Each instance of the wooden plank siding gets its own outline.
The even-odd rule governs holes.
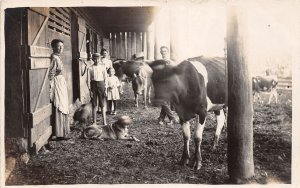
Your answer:
[[[10,24],[5,24],[5,36],[10,39],[5,41],[5,45],[6,49],[5,54],[5,97],[6,95],[5,108],[6,113],[5,120],[5,131],[6,136],[19,137],[25,137],[28,141],[28,146],[37,151],[46,143],[52,133],[51,117],[52,111],[52,105],[50,102],[49,83],[48,76],[50,64],[50,57],[52,52],[51,43],[52,39],[61,39],[64,43],[64,50],[61,56],[64,67],[63,74],[66,80],[68,89],[69,105],[72,105],[78,98],[83,103],[89,102],[89,91],[87,85],[87,77],[86,73],[87,67],[91,65],[93,61],[88,61],[87,56],[87,32],[89,28],[90,39],[89,47],[91,53],[100,52],[101,48],[107,48],[113,61],[113,58],[132,59],[132,56],[138,52],[146,50],[143,43],[146,40],[142,33],[134,30],[128,31],[115,31],[104,36],[100,25],[97,21],[98,18],[93,17],[85,8],[77,7],[70,8],[64,7],[32,7],[28,8],[14,8],[5,12],[5,22]]]
[[[278,77],[278,83],[277,88],[279,89],[288,90],[292,90],[292,78],[288,77],[289,78],[282,77]]]
[[[109,38],[110,46],[110,54],[112,59],[132,59],[135,54],[143,52],[144,54],[145,59],[147,59],[147,53],[148,45],[147,36],[147,32],[117,32],[115,33],[109,33],[110,39]]]

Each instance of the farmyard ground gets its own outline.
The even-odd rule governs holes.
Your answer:
[[[57,142],[55,148],[50,150],[50,153],[32,156],[27,165],[18,164],[5,185],[37,185],[60,184],[165,184],[172,183],[195,184],[226,184],[228,179],[227,170],[227,140],[226,131],[222,132],[219,146],[216,150],[212,151],[212,144],[215,127],[215,119],[211,113],[208,118],[201,149],[203,157],[202,167],[199,171],[195,171],[189,167],[182,167],[177,164],[181,157],[183,146],[182,132],[179,123],[172,127],[167,125],[161,126],[156,123],[161,108],[151,107],[145,110],[141,104],[139,108],[134,107],[133,95],[130,84],[125,86],[125,93],[119,103],[120,108],[117,116],[108,116],[109,123],[113,122],[119,115],[129,115],[133,120],[133,124],[130,129],[130,133],[136,136],[140,142],[86,140],[81,138],[80,126],[72,127],[72,140]],[[254,146],[255,180],[258,184],[273,183],[291,183],[291,158],[292,114],[291,91],[279,91],[279,104],[263,105],[254,103]],[[191,140],[191,155],[194,150],[194,144]]]

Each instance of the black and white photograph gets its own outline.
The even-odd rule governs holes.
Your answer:
[[[1,0],[0,4],[1,12],[0,94],[1,154],[1,187],[84,187],[114,186],[139,187],[144,186],[155,187],[208,186],[263,185],[295,187],[299,186],[300,142],[297,137],[299,133],[299,109],[297,96],[300,91],[300,0],[247,0],[243,1],[217,0],[93,0],[37,1]]]

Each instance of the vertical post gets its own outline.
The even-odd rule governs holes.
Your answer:
[[[132,32],[132,55],[136,54],[136,39],[137,35],[136,32]]]
[[[144,55],[144,59],[147,59],[147,32],[143,32],[143,50],[142,48]]]
[[[246,183],[246,180],[254,176],[253,145],[253,118],[252,91],[251,93],[252,85],[249,70],[249,64],[247,58],[247,51],[246,34],[247,30],[246,25],[246,10],[244,7],[230,6],[227,17],[227,42],[228,80],[228,171],[230,179],[233,183]]]
[[[124,43],[125,55],[125,59],[128,59],[128,48],[127,50],[128,44],[127,45],[128,40],[127,35],[128,37],[128,32],[124,32]]]
[[[113,44],[112,33],[109,33],[109,49],[110,57],[114,56],[113,55],[112,53],[113,51]]]
[[[147,35],[147,59],[150,60],[154,60],[154,24],[153,22],[148,26]]]
[[[129,59],[129,61],[132,57],[132,32],[128,32],[127,39],[127,59]]]
[[[114,33],[112,33],[112,57],[115,58],[116,58],[116,34]]]
[[[124,59],[126,58],[125,51],[125,39],[124,38],[125,34],[126,33],[122,32],[120,34],[120,56],[123,60]]]
[[[137,32],[136,35],[136,53],[138,53],[142,51],[142,36],[141,32]]]
[[[172,17],[172,21],[170,21],[170,58],[176,62],[178,63],[186,58],[187,58],[187,52],[186,52],[188,48],[188,43],[187,36],[186,36],[188,24],[186,18],[181,15],[183,15],[187,12],[190,11],[184,7],[180,5],[173,5],[171,10],[170,11],[170,16]]]
[[[161,46],[165,46],[169,48],[170,50],[170,12],[169,7],[165,6],[162,6],[156,16],[155,21],[155,59],[159,59],[161,58],[160,49]]]
[[[118,32],[116,34],[116,58],[122,58],[121,55],[121,34],[122,33]]]

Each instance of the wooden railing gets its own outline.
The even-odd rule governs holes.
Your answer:
[[[288,90],[292,90],[292,78],[290,77],[278,77],[278,83],[277,88],[280,89]]]

